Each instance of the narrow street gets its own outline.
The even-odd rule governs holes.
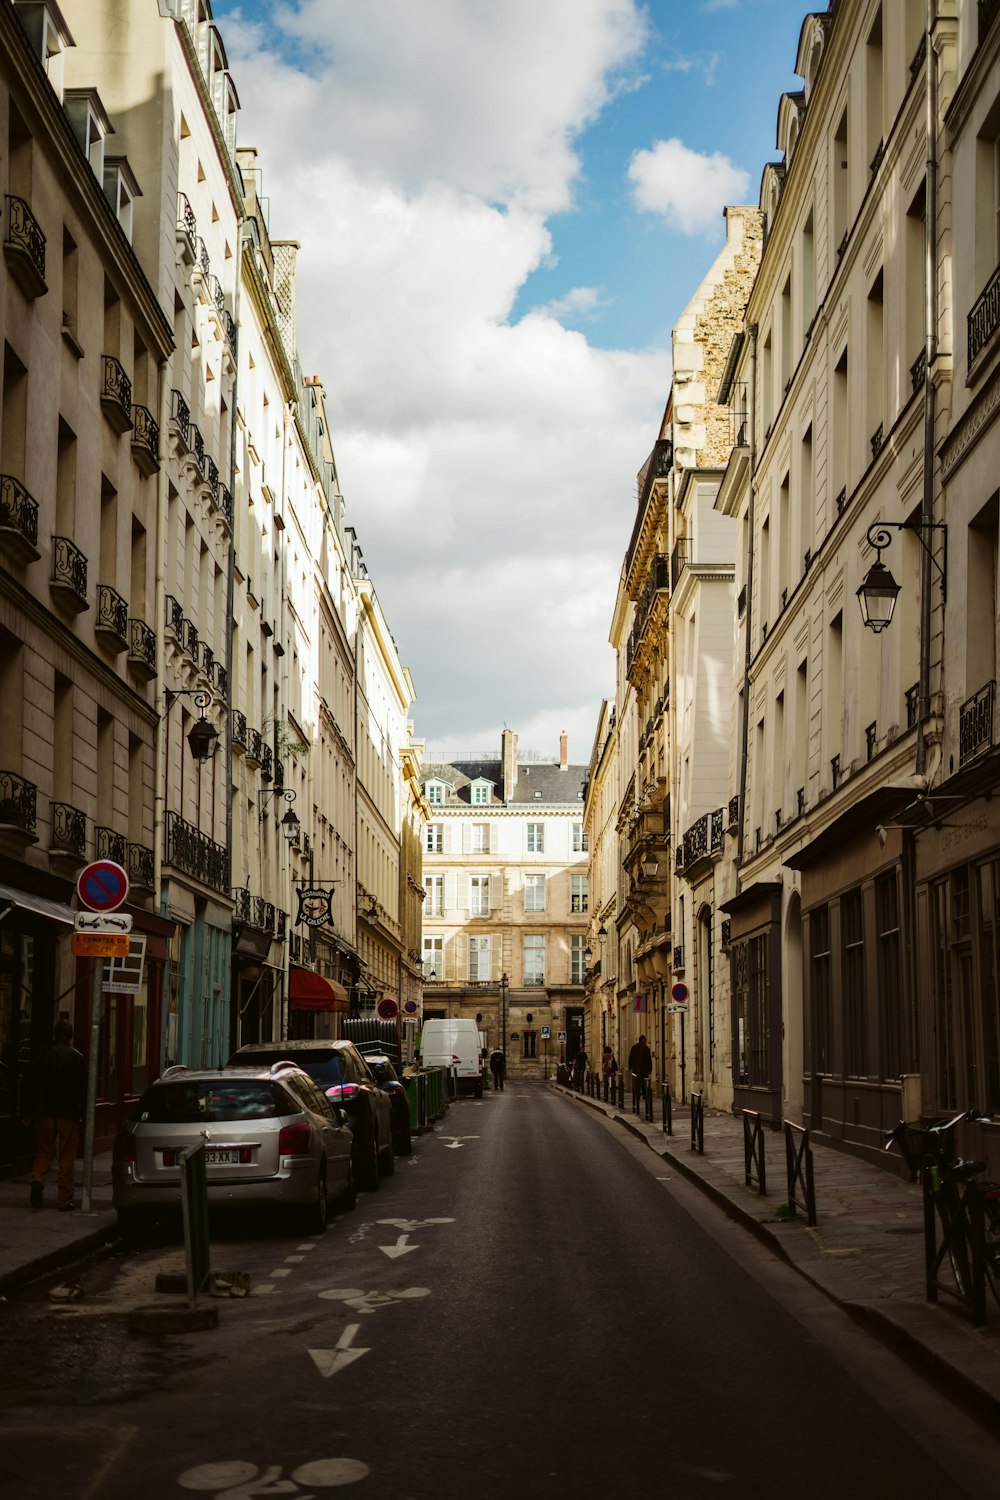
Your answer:
[[[48,1301],[50,1281],[20,1293],[4,1310],[4,1370],[0,1390],[5,1453],[0,1494],[31,1500],[58,1494],[93,1500],[163,1500],[194,1491],[233,1500],[265,1494],[314,1495],[345,1485],[413,1500],[451,1496],[598,1497],[636,1486],[666,1496],[866,1497],[895,1492],[944,1497],[987,1493],[999,1457],[994,1444],[772,1257],[620,1131],[543,1087],[511,1085],[501,1094],[460,1102],[384,1184],[317,1238],[274,1235],[254,1225],[225,1224],[213,1243],[213,1267],[251,1273],[252,1297],[221,1302],[218,1330],[162,1339],[127,1333],[127,1311],[155,1300],[154,1274],[180,1262],[176,1243],[89,1263],[78,1272],[84,1296],[70,1305]]]

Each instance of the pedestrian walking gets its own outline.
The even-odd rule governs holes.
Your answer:
[[[585,1050],[581,1047],[574,1059],[572,1077],[574,1090],[583,1091],[588,1058]]]
[[[633,1094],[645,1100],[652,1071],[652,1056],[644,1034],[640,1034],[638,1039],[629,1052],[628,1066],[633,1078]]]
[[[74,1168],[80,1142],[86,1097],[86,1070],[83,1056],[72,1044],[74,1032],[68,1020],[59,1020],[54,1027],[52,1042],[35,1062],[29,1081],[30,1116],[34,1129],[36,1153],[30,1180],[30,1205],[36,1209],[42,1206],[44,1185],[53,1160],[58,1164],[57,1206],[62,1212],[73,1209]]]
[[[602,1076],[604,1083],[604,1092],[606,1101],[614,1091],[615,1081],[618,1070],[618,1065],[612,1047],[607,1044],[603,1047],[602,1058]]]
[[[490,1070],[493,1080],[494,1091],[503,1091],[506,1068],[505,1054],[500,1048],[496,1048],[490,1053],[489,1064]]]

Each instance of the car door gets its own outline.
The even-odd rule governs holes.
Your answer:
[[[340,1113],[316,1082],[304,1075],[300,1082],[300,1090],[317,1120],[323,1138],[327,1164],[328,1189],[332,1195],[338,1195],[347,1188],[352,1139],[349,1129],[341,1123]]]
[[[389,1141],[391,1133],[391,1104],[388,1096],[382,1089],[364,1057],[359,1053],[357,1057],[357,1064],[371,1097],[375,1116],[378,1121],[379,1138],[383,1146]]]

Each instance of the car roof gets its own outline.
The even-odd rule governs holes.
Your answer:
[[[265,1081],[272,1081],[286,1073],[301,1074],[303,1070],[289,1060],[286,1067],[276,1071],[275,1063],[268,1067],[261,1066],[229,1067],[222,1069],[189,1069],[182,1065],[176,1065],[168,1069],[149,1086],[153,1087],[166,1084],[190,1081],[216,1081],[231,1084],[234,1079],[240,1077]]]
[[[390,1055],[382,1053],[364,1053],[365,1060],[370,1063],[389,1064],[394,1066],[394,1060]]]
[[[234,1052],[232,1056],[251,1055],[256,1052],[272,1052],[279,1051],[286,1055],[295,1052],[308,1052],[322,1050],[341,1050],[354,1047],[354,1043],[349,1039],[329,1039],[323,1040],[303,1039],[296,1041],[288,1040],[277,1042],[259,1042],[244,1044]]]

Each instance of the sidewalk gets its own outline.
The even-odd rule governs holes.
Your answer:
[[[777,1213],[787,1200],[784,1135],[765,1131],[766,1197],[745,1185],[742,1118],[706,1109],[704,1116],[704,1156],[691,1149],[690,1108],[674,1108],[671,1135],[664,1134],[659,1102],[652,1123],[632,1113],[629,1095],[624,1110],[556,1084],[550,1085],[580,1105],[597,1110],[634,1134],[808,1281],[1000,1438],[1000,1312],[988,1292],[987,1327],[975,1330],[967,1313],[943,1296],[936,1307],[924,1295],[922,1188],[867,1162],[819,1144],[812,1144],[817,1225],[809,1229],[803,1213],[786,1222]]]
[[[0,1181],[0,1297],[9,1289],[96,1249],[116,1231],[116,1216],[111,1206],[111,1152],[95,1157],[93,1165],[91,1213],[84,1215],[80,1210],[83,1161],[77,1161],[75,1196],[77,1208],[70,1212],[57,1211],[55,1169],[50,1173],[41,1210],[32,1210],[29,1206],[28,1174]]]

